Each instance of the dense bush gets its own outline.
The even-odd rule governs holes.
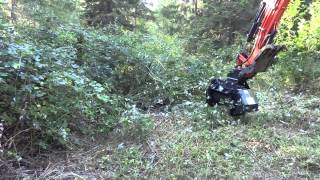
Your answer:
[[[320,15],[318,10],[320,7],[320,2],[298,1],[294,1],[288,10],[284,18],[284,23],[282,23],[280,31],[281,33],[278,42],[287,46],[288,47],[288,51],[280,56],[281,63],[279,73],[280,77],[282,77],[283,81],[292,84],[302,84],[303,87],[308,84],[312,84],[320,76],[319,55],[320,45],[319,47],[320,35],[320,28],[319,24],[320,20]],[[309,86],[310,89],[313,86]]]
[[[77,53],[77,49],[73,44],[74,38],[71,32],[63,34],[29,29],[24,32],[29,32],[25,37],[13,29],[10,35],[11,40],[5,41],[1,50],[1,76],[2,80],[1,87],[1,117],[5,122],[9,130],[15,131],[15,128],[20,127],[24,129],[30,128],[30,131],[41,132],[41,136],[50,140],[57,140],[63,143],[68,142],[68,136],[72,130],[77,130],[82,132],[91,133],[99,131],[109,131],[118,123],[117,119],[121,111],[118,97],[112,94],[108,82],[100,83],[91,79],[86,76],[85,69],[76,63]],[[36,34],[42,33],[41,38],[36,38]]]

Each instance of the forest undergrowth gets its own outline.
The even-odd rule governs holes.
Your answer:
[[[72,137],[78,139],[80,148],[63,151],[51,150],[33,157],[27,157],[22,160],[20,166],[8,171],[7,177],[17,176],[31,178],[62,179],[66,178],[87,179],[123,178],[154,179],[160,178],[169,179],[181,178],[186,179],[197,177],[208,179],[232,178],[246,179],[250,178],[267,179],[318,179],[320,168],[319,140],[320,120],[319,97],[312,95],[307,96],[289,93],[280,97],[270,98],[262,102],[260,112],[237,118],[230,117],[225,114],[224,109],[208,108],[201,102],[197,104],[186,103],[171,113],[157,112],[150,112],[145,114],[154,125],[143,137],[140,131],[129,135],[120,128],[113,130],[110,134],[100,135],[93,140],[79,136]],[[206,120],[204,116],[212,117]],[[13,165],[9,163],[5,166]]]
[[[85,6],[78,1],[35,1],[23,0],[17,4],[0,1],[0,119],[1,123],[0,130],[0,179],[196,179],[320,179],[320,60],[320,3],[316,1],[308,2],[297,0],[292,1],[280,25],[276,43],[286,45],[286,51],[281,53],[275,65],[248,82],[259,99],[260,111],[237,117],[229,116],[227,107],[207,107],[205,93],[210,77],[224,77],[234,67],[236,54],[246,46],[243,34],[250,24],[257,1],[205,1],[194,6],[167,1],[157,10],[153,12],[137,1],[123,2],[106,1],[105,16],[97,10],[98,0],[85,0]]]

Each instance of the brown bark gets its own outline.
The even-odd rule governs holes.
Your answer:
[[[15,22],[17,21],[17,17],[16,13],[17,9],[17,0],[12,0],[11,3],[11,19],[14,23]]]
[[[198,0],[194,0],[194,5],[195,15],[198,15]]]

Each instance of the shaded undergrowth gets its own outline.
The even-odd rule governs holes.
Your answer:
[[[227,178],[237,178],[244,179],[251,178],[274,179],[315,179],[320,177],[320,134],[320,123],[319,98],[315,96],[291,96],[274,102],[272,98],[261,103],[262,108],[259,113],[249,114],[238,119],[219,116],[222,112],[214,108],[201,107],[193,108],[193,112],[189,112],[185,104],[186,112],[180,109],[179,113],[150,113],[145,115],[154,123],[149,132],[145,132],[144,136],[139,132],[128,134],[121,129],[117,129],[107,136],[98,138],[94,142],[88,139],[82,143],[90,144],[85,148],[57,154],[51,153],[43,165],[44,169],[38,169],[40,165],[32,167],[26,164],[15,170],[16,175],[35,178],[93,178],[128,178],[155,179],[159,178],[170,179],[180,178],[185,179],[199,177],[208,179]],[[219,118],[219,126],[208,125],[209,121],[216,122]],[[216,120],[212,114],[216,114]],[[199,116],[203,116],[200,122]]]

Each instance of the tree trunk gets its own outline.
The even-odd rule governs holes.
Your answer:
[[[198,0],[194,0],[194,6],[195,14],[197,17],[198,13]]]
[[[17,20],[16,9],[17,11],[17,0],[12,0],[11,3],[11,20],[14,22],[18,21]]]

